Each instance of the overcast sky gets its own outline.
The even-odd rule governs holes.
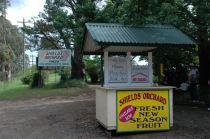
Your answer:
[[[10,20],[13,25],[23,26],[22,25],[21,23],[18,23],[18,21],[23,21],[23,19],[24,17],[26,22],[27,21],[31,19],[33,17],[38,16],[39,13],[43,11],[44,3],[45,5],[45,0],[11,0],[11,4],[9,8],[8,6],[7,13],[7,19]],[[32,54],[34,56],[37,56],[37,52],[36,51],[32,52],[28,50],[26,50],[25,54],[29,55],[30,59],[31,59]]]
[[[7,12],[7,19],[10,20],[13,25],[18,25],[19,23],[19,27],[20,25],[20,23],[17,22],[19,21],[22,21],[24,17],[26,20],[26,21],[31,19],[32,17],[37,16],[38,16],[39,12],[41,12],[43,11],[43,7],[45,3],[45,0],[11,0],[11,5],[12,6],[8,7]]]

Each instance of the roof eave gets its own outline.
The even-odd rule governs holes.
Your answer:
[[[195,46],[198,44],[195,43],[183,44],[167,43],[127,43],[111,42],[100,42],[94,41],[100,46],[140,46],[138,47],[143,46],[153,47],[164,46],[173,46],[171,47],[176,46],[192,46],[190,47]]]

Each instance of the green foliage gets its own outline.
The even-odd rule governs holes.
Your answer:
[[[0,0],[0,16],[6,13],[6,10],[7,8],[10,4],[10,0]]]
[[[85,22],[106,22],[119,23],[131,25],[158,24],[170,24],[180,29],[195,39],[201,46],[199,59],[204,63],[206,63],[201,65],[208,65],[204,60],[208,58],[205,53],[207,48],[205,45],[210,35],[209,27],[210,21],[210,16],[209,12],[210,8],[210,4],[209,0],[152,0],[109,0],[105,1],[106,5],[102,8],[97,7],[97,3],[101,0],[73,0],[75,1],[67,0],[46,0],[44,12],[40,14],[39,19],[35,21],[35,26],[32,28],[28,27],[23,30],[30,36],[31,43],[32,42],[38,46],[37,44],[42,44],[41,46],[49,48],[74,48],[74,56],[72,60],[73,65],[71,75],[75,78],[80,78],[81,76],[82,52],[81,54],[82,39],[84,31],[84,26]],[[177,48],[161,48],[157,50],[154,62],[156,67],[162,62],[169,69],[176,68],[177,63],[186,66],[191,62],[198,63],[198,56],[197,58],[198,49],[192,48],[182,48],[175,47]],[[96,75],[96,70],[94,66],[87,67],[87,69],[90,74]],[[158,68],[155,69],[155,74],[159,74]],[[206,76],[204,70],[201,77]],[[205,69],[205,66],[201,66],[201,69]]]
[[[23,40],[22,35],[19,31],[17,27],[12,25],[9,21],[2,16],[0,16],[0,61],[0,65],[3,65],[1,62],[7,63],[7,64],[11,65],[11,68],[6,72],[10,73],[11,71],[12,75],[11,77],[17,73],[21,70],[22,70],[23,52]],[[1,66],[0,72],[4,67],[5,66],[3,66]],[[6,80],[8,79],[10,78],[6,78]],[[10,77],[9,75],[8,77]]]
[[[36,68],[35,66],[34,66],[30,68],[26,70],[25,69],[24,75],[22,71],[17,74],[16,78],[19,79],[20,79],[21,83],[25,85],[30,85],[32,81],[33,75],[36,71],[37,73]]]
[[[86,83],[84,81],[75,79],[71,79],[73,80],[61,81],[58,85],[58,87],[65,88],[73,87],[86,88],[88,87]]]
[[[91,83],[97,83],[100,76],[101,64],[100,57],[96,56],[94,57],[86,57],[84,58],[85,64],[85,69],[90,77],[91,79]]]
[[[0,100],[23,100],[34,99],[39,99],[47,97],[54,98],[52,97],[57,98],[57,96],[66,98],[68,97],[77,96],[83,93],[86,93],[90,90],[87,90],[88,88],[73,87],[69,88],[56,88],[58,87],[54,85],[57,84],[59,80],[59,77],[56,73],[56,77],[57,77],[55,80],[55,73],[52,74],[50,74],[50,76],[49,80],[46,80],[44,88],[31,88],[27,85],[23,85],[19,79],[16,79],[9,82],[9,84],[7,83],[0,82]]]
[[[70,70],[71,72],[70,68],[65,68],[67,67],[63,68],[59,71],[60,79],[63,83],[63,81],[66,82],[64,81],[70,80],[71,76],[71,74]]]
[[[1,82],[4,78],[4,73],[2,72],[0,72],[0,80]]]
[[[73,67],[72,65],[72,78],[81,78],[81,74],[82,68],[81,70],[82,60],[81,47],[84,30],[84,24],[89,21],[93,21],[96,20],[96,16],[97,12],[96,4],[99,0],[87,0],[83,1],[79,0],[72,1],[68,0],[46,0],[44,12],[39,15],[39,20],[35,21],[35,27],[27,27],[23,29],[29,36],[31,42],[38,48],[41,46],[45,48],[54,48],[58,49],[61,48],[74,49],[74,55],[72,58]]]
[[[48,73],[46,72],[35,72],[32,77],[32,80],[30,86],[32,88],[40,88],[44,87],[46,81],[48,77]]]
[[[22,34],[19,32],[17,27],[12,25],[8,20],[0,16],[0,43],[4,43],[4,36],[5,36],[7,48],[8,46],[13,52],[16,57],[20,57],[18,56],[22,55],[23,49],[23,41]]]
[[[43,87],[46,81],[49,77],[49,76],[48,72],[44,72],[44,71],[40,73],[41,72],[35,71],[30,72],[26,73],[24,77],[21,78],[21,82],[26,85],[28,85],[32,88],[34,88],[39,87],[37,88]]]
[[[30,86],[32,88],[42,88],[44,85],[44,78],[39,72],[35,72],[32,77],[31,83]]]
[[[21,82],[26,85],[30,85],[32,81],[33,75],[35,73],[32,73],[28,74],[25,76],[21,78]]]
[[[0,45],[0,60],[3,61],[12,61],[15,57],[15,55],[13,51],[9,45],[1,44]]]

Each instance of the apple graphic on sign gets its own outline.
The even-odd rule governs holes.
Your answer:
[[[133,119],[134,113],[135,115],[136,108],[134,106],[130,105],[129,105],[125,107],[120,111],[119,116],[119,120],[122,122],[126,122],[130,120],[132,117]]]

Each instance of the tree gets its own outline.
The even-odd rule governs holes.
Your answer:
[[[208,0],[191,0],[190,2],[186,3],[185,7],[183,9],[187,16],[191,19],[190,22],[194,25],[196,29],[194,30],[196,31],[194,35],[196,40],[197,40],[199,47],[199,52],[200,70],[200,81],[201,85],[207,86],[208,85],[208,81],[210,78],[210,73],[209,75],[210,67],[210,57],[209,59],[210,53],[210,44],[209,40],[210,34],[209,30],[210,26],[210,1]],[[190,6],[192,7],[192,12],[189,11],[189,7],[188,9],[186,8]]]
[[[101,70],[100,72],[101,68],[101,58],[98,56],[86,56],[84,57],[85,67],[85,71],[87,71],[86,75],[85,76],[88,74],[91,80],[91,83],[97,83],[100,76]]]
[[[15,62],[15,64],[12,64],[14,60],[18,61],[18,59],[20,59],[23,53],[23,47],[22,35],[15,26],[11,25],[11,23],[7,20],[4,17],[0,16],[0,67],[1,65],[0,71],[2,75],[6,74],[7,76],[3,78],[6,80],[10,80],[12,70],[14,69],[17,73],[20,69],[14,67],[14,66],[21,67],[19,64],[20,63]],[[11,68],[11,64],[13,65]]]
[[[34,28],[28,27],[23,30],[30,36],[30,40],[36,44],[36,46],[40,46],[41,43],[44,48],[49,47],[56,49],[65,48],[74,50],[74,55],[72,58],[72,70],[71,72],[72,78],[81,78],[82,68],[82,57],[81,50],[82,40],[84,32],[84,24],[89,21],[93,21],[97,18],[95,16],[97,12],[96,3],[97,5],[97,0],[46,0],[44,12],[39,15],[39,19],[34,22]]]
[[[182,11],[179,8],[184,6],[185,2],[181,0],[158,0],[154,1],[150,0],[121,0],[117,1],[109,0],[106,6],[103,10],[101,15],[107,22],[111,21],[112,22],[120,23],[130,25],[134,25],[141,26],[147,24],[158,24],[162,25],[167,24],[173,25],[189,35],[193,36],[195,32],[195,27],[189,21],[189,17]],[[156,75],[160,75],[159,68],[160,64],[164,64],[166,69],[172,69],[178,67],[177,65],[182,65],[187,66],[191,62],[197,62],[196,58],[196,54],[197,48],[195,47],[175,47],[177,48],[170,47],[164,48],[166,47],[159,47],[155,52],[154,62],[155,72]],[[108,16],[112,14],[114,16]]]
[[[8,7],[10,5],[10,1],[8,0],[0,0],[0,16],[3,16],[1,15],[5,16],[6,14],[7,5]]]
[[[81,49],[82,41],[84,30],[84,23],[90,21],[92,22],[97,21],[119,23],[130,25],[160,24],[170,24],[180,29],[184,32],[189,35],[197,41],[200,47],[190,47],[166,48],[162,47],[157,50],[155,54],[157,55],[154,60],[155,64],[156,74],[158,74],[159,64],[162,63],[169,69],[176,67],[178,65],[188,66],[190,62],[198,63],[198,58],[196,55],[199,49],[200,72],[202,84],[207,84],[207,80],[209,77],[205,75],[210,69],[210,67],[204,68],[210,63],[208,42],[209,34],[209,4],[209,0],[136,0],[107,0],[103,8],[98,8],[97,3],[101,1],[93,0],[47,0],[44,13],[40,14],[40,19],[36,20],[34,28],[26,28],[26,32],[31,36],[31,40],[39,45],[41,44],[47,47],[58,48],[56,49],[63,48],[74,49],[74,55],[72,63],[72,74],[73,78],[80,78],[82,58]]]

